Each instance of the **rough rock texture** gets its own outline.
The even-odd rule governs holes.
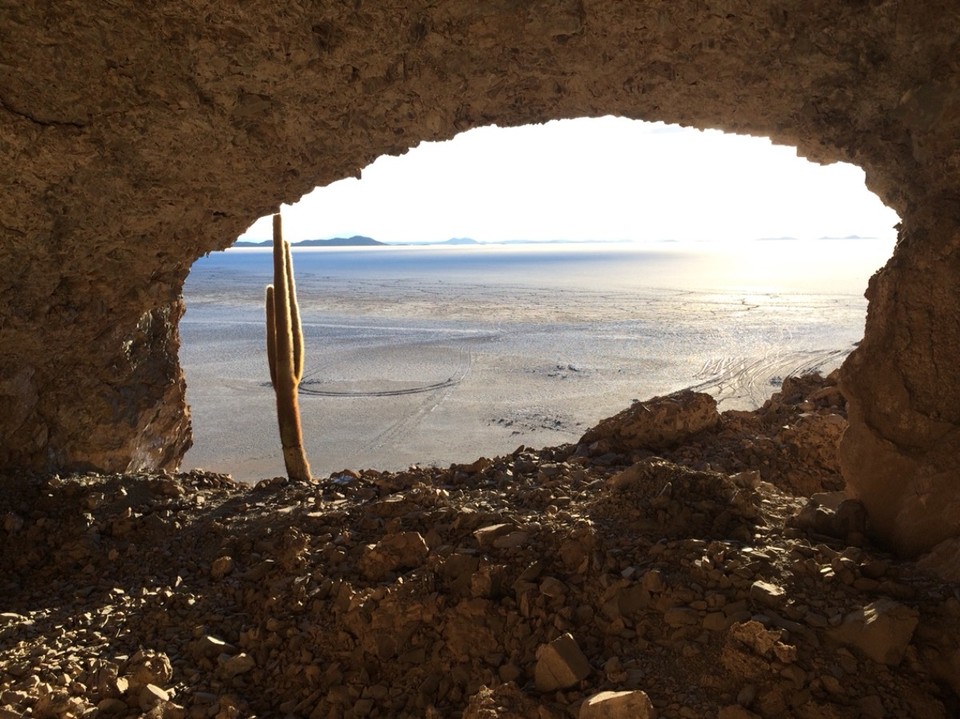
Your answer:
[[[536,655],[536,663],[534,669],[534,685],[539,692],[547,692],[574,687],[591,673],[590,662],[580,649],[575,639],[569,632],[538,648]]]
[[[955,716],[960,685],[960,607],[955,586],[866,542],[798,530],[788,525],[805,501],[792,495],[775,429],[806,414],[811,394],[790,402],[779,399],[751,415],[724,413],[717,428],[651,462],[643,480],[626,487],[612,487],[608,479],[642,459],[638,453],[591,456],[587,445],[517,451],[470,465],[337,475],[310,487],[269,479],[253,489],[212,474],[0,476],[0,716],[66,719],[79,716],[220,719],[236,717],[542,719],[607,716],[656,717],[663,719],[944,719]],[[368,573],[371,552],[397,558]]]
[[[636,690],[621,692],[602,692],[589,698],[582,704],[579,712],[578,719],[656,719],[656,712],[650,699],[643,691]]]
[[[683,0],[669,4],[583,0],[308,3],[194,1],[124,4],[26,1],[0,7],[0,150],[4,159],[0,195],[0,467],[48,469],[96,467],[108,470],[175,467],[189,444],[189,421],[176,354],[181,285],[193,260],[210,250],[226,247],[252,220],[320,185],[357,173],[374,158],[490,122],[507,126],[558,118],[612,114],[771,136],[817,161],[850,160],[866,169],[868,185],[903,219],[896,255],[870,284],[871,306],[864,341],[845,366],[844,389],[851,399],[850,426],[843,448],[844,475],[872,512],[875,531],[903,552],[916,551],[960,530],[955,465],[960,447],[960,187],[960,9],[950,0],[915,4],[906,0],[787,0],[773,5],[745,0]]]
[[[831,631],[830,637],[843,643],[857,648],[876,662],[896,666],[901,662],[913,636],[918,623],[918,615],[916,611],[889,598],[882,598],[846,615],[841,624]]]
[[[605,451],[628,451],[638,449],[657,450],[677,445],[702,431],[715,427],[720,421],[716,401],[708,394],[685,390],[671,395],[635,403],[615,416],[602,421],[584,434],[581,441],[585,443],[601,443]]]

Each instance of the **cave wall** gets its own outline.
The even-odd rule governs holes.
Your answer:
[[[854,421],[844,447],[845,476],[876,517],[876,531],[907,552],[960,532],[956,500],[960,399],[957,226],[960,221],[960,67],[960,12],[952,0],[919,4],[903,0],[680,0],[671,3],[606,0],[446,0],[442,3],[357,0],[351,2],[186,0],[121,4],[27,0],[0,6],[0,149],[5,160],[0,188],[0,468],[124,470],[174,468],[190,444],[190,426],[177,354],[182,282],[195,258],[229,245],[253,220],[319,186],[356,173],[375,158],[484,124],[517,125],[552,119],[609,114],[768,136],[819,162],[851,161],[866,169],[868,186],[904,218],[895,257],[870,285],[871,306],[865,340],[844,368]]]

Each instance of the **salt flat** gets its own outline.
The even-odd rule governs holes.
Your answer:
[[[544,446],[576,441],[589,426],[636,400],[693,386],[716,395],[722,409],[751,408],[763,402],[788,373],[834,369],[862,336],[866,305],[861,293],[871,272],[881,264],[890,246],[865,240],[821,241],[828,253],[817,253],[794,242],[753,243],[747,256],[663,245],[652,250],[542,247],[524,252],[517,248],[374,248],[294,252],[306,345],[306,367],[300,402],[308,456],[318,477],[347,468],[401,469],[414,463],[443,465],[510,452],[519,445]],[[183,464],[252,480],[283,474],[271,387],[267,380],[261,300],[270,269],[268,253],[229,251],[199,262],[185,289],[188,311],[181,327],[183,361],[196,443]]]

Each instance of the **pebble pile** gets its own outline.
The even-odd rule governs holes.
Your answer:
[[[429,717],[506,718],[867,719],[956,716],[960,673],[960,604],[956,585],[873,547],[863,506],[842,496],[835,449],[845,424],[843,401],[831,378],[787,379],[782,390],[756,412],[717,412],[709,396],[687,393],[636,404],[590,431],[579,444],[539,450],[521,447],[509,455],[446,468],[412,468],[406,472],[344,471],[312,485],[293,485],[279,478],[250,487],[201,471],[175,475],[8,476],[0,479],[0,719],[39,718]]]

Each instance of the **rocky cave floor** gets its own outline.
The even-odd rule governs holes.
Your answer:
[[[0,477],[0,717],[515,717],[856,718],[957,716],[960,609],[956,585],[938,578],[921,563],[900,561],[866,541],[863,507],[831,493],[843,487],[836,468],[836,445],[845,424],[843,400],[830,378],[787,379],[782,390],[757,411],[716,413],[699,394],[640,403],[593,429],[579,444],[531,451],[444,468],[415,468],[402,472],[342,472],[309,487],[274,479],[251,487],[202,471],[173,475]],[[690,434],[668,450],[630,449],[641,435],[649,448],[651,425],[662,424],[661,445]]]

